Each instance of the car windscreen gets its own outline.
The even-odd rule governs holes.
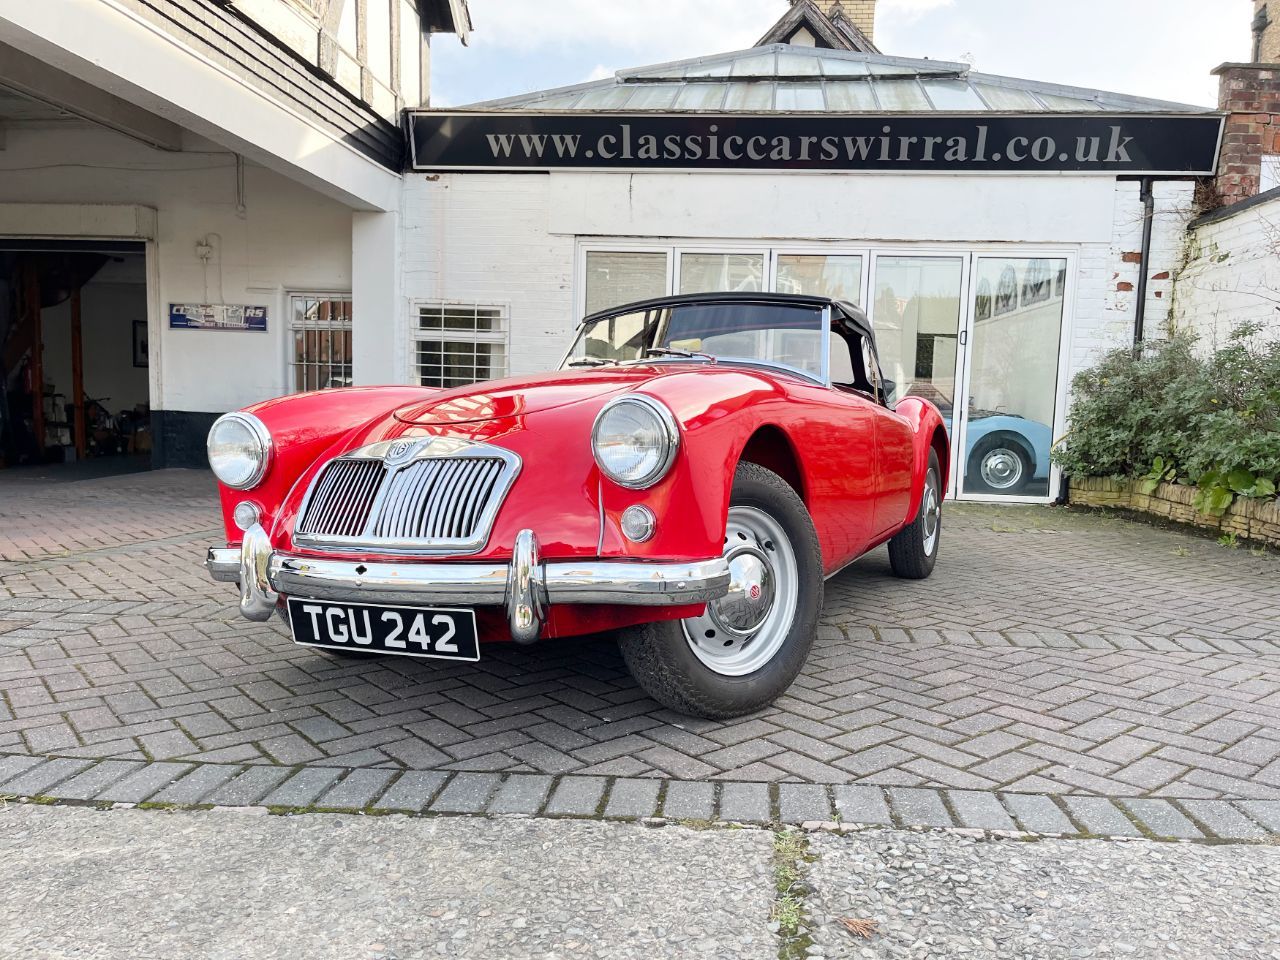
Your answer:
[[[619,314],[586,323],[569,355],[569,362],[634,362],[668,350],[672,355],[707,354],[723,360],[757,361],[790,367],[814,377],[822,376],[822,311],[820,307],[796,304],[738,303],[694,303]]]

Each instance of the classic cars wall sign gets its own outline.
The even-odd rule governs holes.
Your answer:
[[[188,304],[170,303],[169,308],[169,327],[175,329],[197,329],[255,331],[264,332],[267,328],[268,307],[264,306],[225,304]]]
[[[1224,120],[1219,114],[1161,115],[964,115],[856,116],[806,115],[537,113],[420,111],[409,114],[409,135],[413,170],[768,170],[1057,173],[1208,175],[1215,171]]]

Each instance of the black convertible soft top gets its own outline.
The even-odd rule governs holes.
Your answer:
[[[719,304],[725,303],[790,305],[832,309],[833,319],[866,334],[874,343],[874,332],[865,312],[852,302],[818,296],[757,292],[714,292],[708,293],[674,295],[637,301],[613,307],[588,315],[582,320],[581,325],[629,313],[663,309],[686,305]]]

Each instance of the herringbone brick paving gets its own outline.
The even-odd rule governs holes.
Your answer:
[[[0,482],[0,679],[0,754],[97,760],[249,765],[702,780],[948,788],[966,791],[1194,799],[1280,797],[1280,562],[1184,534],[1059,510],[949,505],[942,558],[932,579],[918,583],[894,580],[880,551],[829,581],[823,625],[810,664],[788,696],[755,716],[725,723],[691,720],[660,709],[634,686],[607,638],[485,647],[480,665],[405,660],[341,661],[292,645],[279,624],[251,624],[237,617],[232,588],[209,582],[200,567],[204,547],[219,536],[212,486],[203,474],[181,471],[34,488]]]

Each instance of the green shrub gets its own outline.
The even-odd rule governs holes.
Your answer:
[[[1206,512],[1223,513],[1235,496],[1274,497],[1280,472],[1280,342],[1261,340],[1256,327],[1242,327],[1221,348],[1206,356],[1196,353],[1192,337],[1180,336],[1110,352],[1096,366],[1076,376],[1070,430],[1053,456],[1072,475],[1143,479],[1149,489],[1162,481],[1174,480],[1198,486],[1197,505]]]

